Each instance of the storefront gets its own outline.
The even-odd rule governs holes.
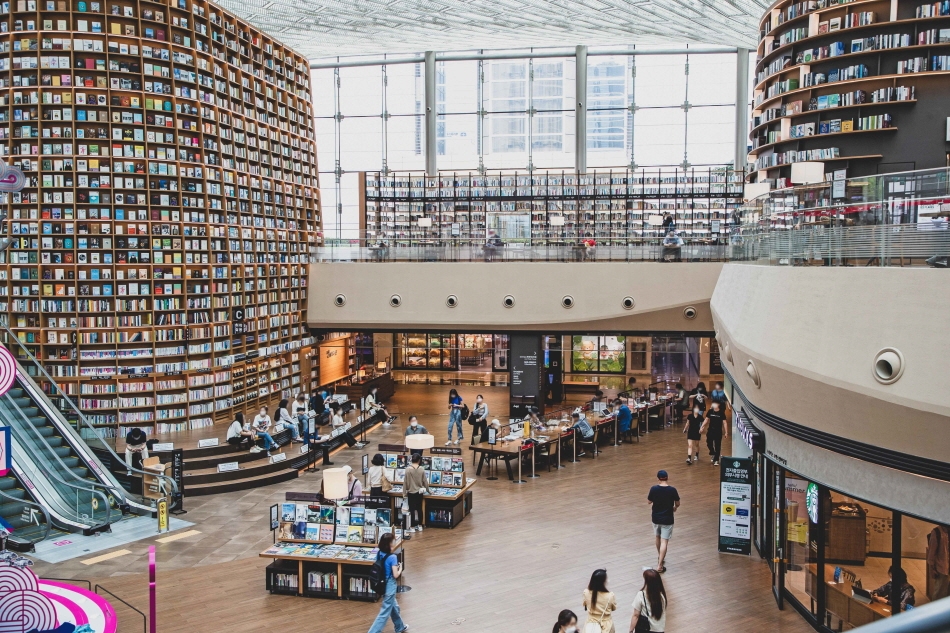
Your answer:
[[[394,347],[395,359],[395,367],[401,369],[419,369],[453,371],[499,371],[503,372],[508,370],[508,336],[496,334],[450,334],[428,333],[400,333],[395,335]]]
[[[819,631],[847,630],[950,595],[950,528],[851,496],[848,491],[831,488],[787,467],[787,460],[768,449],[768,434],[773,431],[749,417],[738,400],[733,420],[734,447],[740,443],[755,465],[754,508],[751,533],[755,548],[772,569],[772,592],[781,609],[786,602],[800,612]],[[892,577],[904,580],[887,584]]]

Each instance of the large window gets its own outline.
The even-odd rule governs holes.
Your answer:
[[[572,371],[576,373],[624,373],[626,369],[626,336],[572,336]]]
[[[719,165],[731,162],[734,154],[735,86],[736,54],[597,55],[593,48],[587,62],[587,167]],[[574,57],[446,61],[436,62],[436,162],[439,170],[570,169],[575,168],[577,71]],[[357,171],[414,170],[425,169],[425,94],[424,65],[420,63],[383,64],[313,70],[318,155],[327,238],[359,238],[359,193]]]

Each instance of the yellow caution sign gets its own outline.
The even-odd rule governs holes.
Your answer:
[[[168,503],[166,499],[162,499],[158,501],[157,507],[158,525],[159,532],[168,531]]]

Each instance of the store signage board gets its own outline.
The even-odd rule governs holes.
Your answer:
[[[206,448],[211,447],[218,446],[219,442],[219,438],[205,438],[207,439],[202,439],[198,441],[198,448]]]
[[[734,411],[734,421],[739,434],[748,448],[755,452],[763,453],[765,450],[765,436],[759,429],[755,427],[743,410],[739,411]]]
[[[368,474],[369,468],[369,458],[368,454],[364,454],[361,456],[362,474],[364,475]]]
[[[722,457],[720,469],[720,512],[718,550],[721,553],[729,553],[747,555],[751,555],[751,522],[753,466],[752,460],[742,458]]]
[[[153,446],[153,452],[163,452],[170,451],[174,450],[174,443],[155,443]]]
[[[220,473],[238,471],[240,467],[238,462],[225,462],[217,465],[217,472]]]
[[[433,447],[429,449],[430,455],[462,455],[462,451],[460,448],[446,447]]]
[[[278,529],[279,525],[278,505],[277,504],[270,506],[270,528],[272,531]]]

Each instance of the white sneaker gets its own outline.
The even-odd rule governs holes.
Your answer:
[[[420,525],[416,527],[416,531],[419,532],[423,531],[423,527],[424,526]]]
[[[452,445],[452,441],[450,440],[446,442],[445,441],[445,446],[449,446]]]
[[[458,439],[453,442],[454,445],[458,445],[460,443],[461,439]]]

